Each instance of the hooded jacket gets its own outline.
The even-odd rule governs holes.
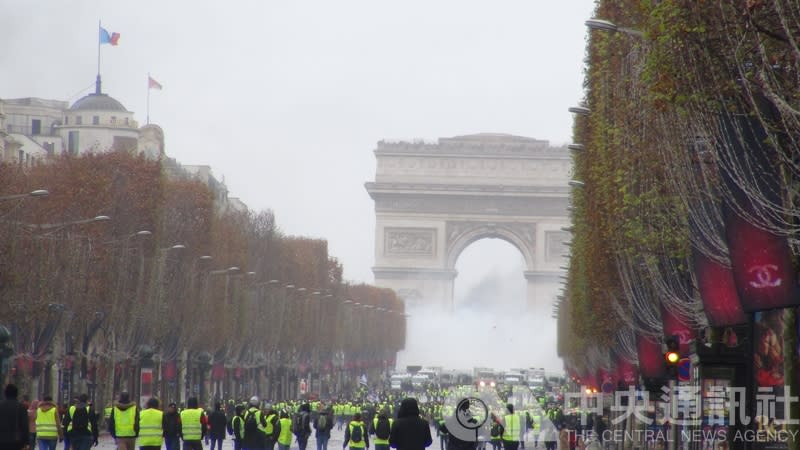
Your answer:
[[[117,437],[117,432],[115,422],[115,410],[112,410],[112,413],[109,419],[108,428],[109,433],[115,438]],[[125,403],[115,402],[114,407],[119,409],[125,411],[130,408],[135,408],[135,404],[132,402]],[[139,420],[140,420],[138,408],[136,408],[133,425],[135,434],[138,436],[139,432]]]
[[[398,411],[398,418],[393,422],[389,442],[390,446],[399,450],[422,450],[432,444],[432,438],[428,422],[421,418],[419,408],[416,399],[411,398],[407,398],[402,401]]]
[[[98,426],[97,415],[92,407],[91,407],[84,402],[80,402],[74,405],[76,410],[80,408],[89,408],[88,413],[88,419],[90,427],[90,430],[82,432],[73,429],[73,430],[68,433],[74,436],[80,435],[83,436],[92,436],[96,441],[98,438]],[[69,425],[72,419],[70,415],[71,406],[67,411],[64,430],[69,430]]]

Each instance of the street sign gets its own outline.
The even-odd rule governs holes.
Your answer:
[[[691,381],[691,360],[688,358],[681,358],[678,363],[678,381]]]

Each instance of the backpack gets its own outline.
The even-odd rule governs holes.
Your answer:
[[[251,436],[259,432],[258,423],[256,416],[259,413],[256,411],[248,411],[245,417],[244,430],[244,436]]]
[[[493,437],[499,437],[502,433],[501,425],[498,423],[494,423],[491,428],[490,431],[490,436]]]
[[[391,426],[388,418],[383,417],[379,417],[377,423],[376,429],[375,430],[375,434],[377,438],[384,440],[388,439],[390,436]]]
[[[306,416],[306,412],[296,413],[293,419],[292,427],[295,434],[298,435],[304,435],[307,431],[307,425],[305,420]]]
[[[86,407],[76,407],[71,418],[72,433],[79,434],[90,434],[89,425],[89,414]]]
[[[327,414],[320,414],[318,418],[317,425],[317,429],[323,431],[325,431],[327,427],[328,422],[327,421]]]
[[[352,430],[350,434],[350,438],[351,442],[358,443],[362,442],[363,438],[363,426],[359,424],[354,424],[352,428]]]

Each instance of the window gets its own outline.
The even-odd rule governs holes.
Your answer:
[[[113,141],[112,147],[114,151],[119,151],[132,152],[136,151],[138,143],[137,139],[133,137],[119,136],[114,136]]]
[[[64,119],[64,125],[68,125],[69,123],[68,116],[65,116]]]
[[[70,131],[68,135],[68,153],[72,155],[78,155],[79,135],[79,131]]]
[[[76,119],[76,124],[78,125],[82,125],[82,116],[77,116]]]
[[[99,116],[93,116],[92,123],[94,125],[99,125]]]
[[[43,148],[47,151],[48,155],[52,156],[54,153],[54,143],[52,142],[47,142],[43,144]]]
[[[21,167],[24,163],[25,159],[25,155],[23,151],[19,149],[18,154],[18,162]]]
[[[41,120],[39,119],[32,119],[31,128],[31,134],[34,135],[40,135],[41,133]]]
[[[129,125],[130,124],[129,122],[129,118],[126,117],[124,121],[125,125]]]
[[[117,123],[117,119],[116,116],[111,116],[110,118],[110,122],[111,124],[115,124]]]

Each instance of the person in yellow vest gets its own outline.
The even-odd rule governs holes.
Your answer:
[[[146,408],[140,412],[140,429],[138,438],[139,442],[140,450],[156,450],[160,449],[164,441],[163,437],[164,433],[163,426],[163,412],[159,409],[159,401],[155,398],[150,398],[146,404]]]
[[[111,435],[115,440],[118,450],[134,450],[136,437],[139,431],[139,414],[138,407],[130,401],[130,395],[126,392],[120,393],[118,402],[115,403],[109,419],[108,430]]]
[[[265,450],[273,450],[277,441],[281,431],[281,427],[278,414],[274,407],[268,403],[265,408],[266,424],[264,427],[265,445]]]
[[[503,427],[500,420],[494,412],[491,412],[490,415],[490,442],[492,446],[492,450],[500,450],[502,445],[501,439]]]
[[[235,405],[234,415],[228,425],[228,432],[233,438],[234,450],[242,450],[242,446],[244,427],[244,420],[243,416],[245,410],[243,405]]]
[[[367,430],[365,424],[361,420],[361,415],[359,412],[355,412],[345,431],[343,446],[343,448],[349,447],[352,450],[361,450],[369,447],[369,442]]]
[[[370,434],[374,434],[374,442],[375,450],[389,450],[389,441],[393,419],[388,416],[388,409],[383,408],[373,420]]]
[[[207,432],[206,428],[207,422],[204,410],[198,406],[198,399],[195,397],[190,397],[187,401],[187,408],[180,412],[181,425],[183,444],[183,450],[203,450],[202,442]]]
[[[515,414],[513,404],[508,403],[506,407],[508,413],[504,417],[504,423],[502,437],[504,450],[517,450],[521,441],[522,425],[519,415]]]
[[[45,395],[35,411],[35,421],[37,432],[37,438],[40,450],[55,450],[58,442],[63,440],[63,431],[61,425],[61,418],[51,396]]]
[[[87,394],[81,394],[78,398],[78,402],[70,407],[67,412],[67,416],[65,420],[66,426],[66,432],[70,440],[70,448],[74,450],[89,450],[94,442],[96,446],[98,442],[98,436],[97,415],[92,407]]]
[[[280,423],[280,432],[277,443],[279,450],[289,450],[292,440],[292,422],[287,411],[282,410],[280,414],[279,425]]]

